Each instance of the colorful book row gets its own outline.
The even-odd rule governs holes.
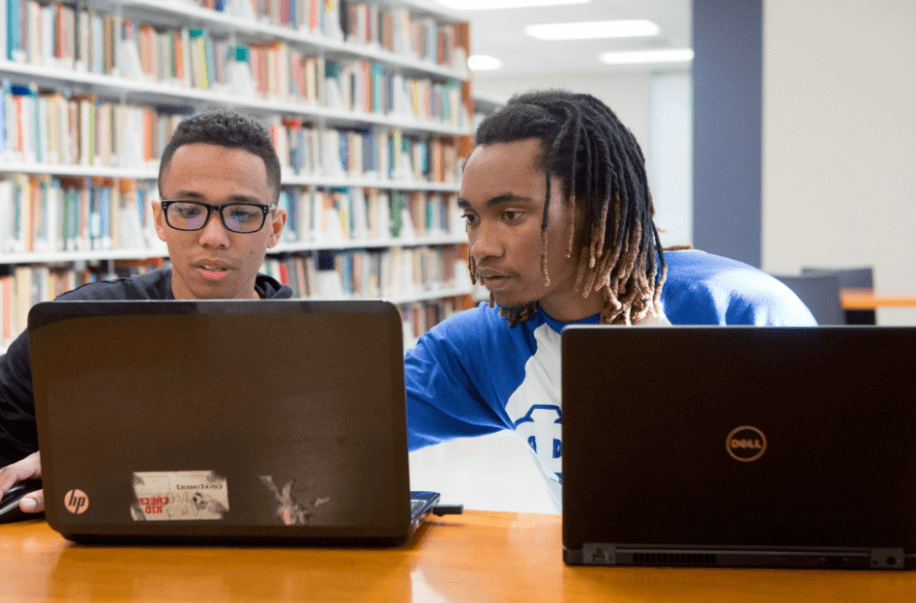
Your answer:
[[[247,6],[233,0],[194,0],[198,6],[243,17],[256,19],[261,22],[346,41],[371,48],[377,48],[454,68],[463,68],[462,64],[456,61],[460,54],[455,25],[427,16],[411,15],[409,8],[343,0],[248,0]]]
[[[154,232],[149,200],[157,197],[154,181],[138,183],[129,179],[114,180],[99,178],[57,178],[14,174],[0,181],[0,253],[56,252],[125,249],[150,249],[159,244]]]
[[[460,179],[457,140],[433,137],[425,138],[404,135],[401,130],[384,128],[343,130],[314,127],[298,119],[274,117],[269,123],[282,166],[291,173],[296,175],[363,178],[368,177],[397,181],[428,182],[456,182]]]
[[[288,211],[288,218],[283,242],[306,242],[329,243],[351,240],[403,239],[408,241],[416,238],[454,235],[463,233],[463,223],[455,194],[421,192],[393,193],[378,189],[353,187],[324,189],[315,187],[300,187],[282,190],[280,205]]]
[[[443,299],[400,305],[402,316],[404,322],[405,350],[414,346],[419,338],[437,324],[452,315],[465,309],[464,302],[461,298],[447,298]]]
[[[128,179],[82,178],[59,178],[15,174],[0,180],[0,254],[77,251],[149,249],[165,251],[155,233],[150,201],[159,198],[155,182]],[[322,189],[315,187],[288,187],[281,190],[280,206],[288,211],[288,220],[282,241],[288,243],[305,242],[328,243],[351,240],[358,241],[400,239],[410,242],[418,237],[433,237],[460,233],[462,224],[455,195],[431,192],[391,193],[373,188]]]
[[[283,42],[236,44],[233,36],[212,35],[206,28],[178,28],[122,19],[114,15],[58,3],[42,4],[34,0],[8,0],[9,19],[24,17],[22,21],[8,20],[8,61],[75,71],[118,76],[134,80],[288,103],[296,102],[348,111],[413,118],[465,128],[471,122],[461,99],[461,85],[457,80],[437,81],[427,78],[410,78],[365,59],[331,60]]]
[[[100,101],[94,94],[62,96],[59,92],[40,91],[37,87],[13,85],[4,80],[0,94],[0,159],[6,161],[54,165],[151,169],[158,165],[158,157],[180,121],[185,117],[187,110],[162,107],[156,108]]]
[[[167,264],[167,261],[157,258],[143,261],[119,261],[115,263],[115,273],[109,273],[107,268],[98,267],[75,270],[71,267],[62,268],[39,265],[0,266],[0,345],[3,349],[27,327],[28,313],[32,306],[40,302],[53,300],[61,294],[88,283],[117,277],[143,273]]]
[[[306,255],[298,254],[280,258],[271,257],[266,260],[262,271],[291,287],[295,296],[304,298],[349,299],[396,298],[454,289],[460,287],[470,289],[470,278],[460,250],[454,247],[429,246],[404,248],[398,246],[385,249],[311,253]]]
[[[0,160],[53,165],[155,169],[164,146],[187,111],[169,107],[151,107],[104,102],[92,95],[65,95],[4,82],[0,94]],[[283,168],[289,173],[299,175],[339,177],[371,177],[393,180],[456,182],[459,177],[457,142],[453,139],[404,135],[401,130],[384,128],[345,130],[318,127],[304,120],[274,116],[268,123]]]
[[[142,273],[168,264],[167,260],[156,259],[136,262],[117,261],[114,274],[97,268],[80,270],[62,269],[46,266],[17,266],[0,274],[0,354],[27,326],[28,310],[37,303],[52,300],[65,292],[91,282]],[[314,257],[292,256],[281,260],[269,260],[262,271],[271,273],[291,286],[296,297],[317,297],[316,293],[306,293],[313,282],[333,283],[329,286],[336,292],[342,291],[343,286],[341,278],[336,271],[317,270],[317,263]],[[453,297],[428,301],[400,304],[400,308],[404,322],[405,348],[412,347],[421,335],[449,316],[463,309],[463,299]]]
[[[458,80],[435,81],[429,78],[408,77],[367,59],[331,59],[299,49],[282,42],[258,44],[235,44],[228,38],[219,38],[200,28],[161,31],[149,25],[125,22],[117,66],[119,74],[130,79],[229,94],[241,97],[325,107],[343,111],[411,118],[462,127],[470,122],[461,98],[461,86]]]

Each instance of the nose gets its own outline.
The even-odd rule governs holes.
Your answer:
[[[228,247],[230,242],[229,236],[229,232],[224,226],[218,212],[215,211],[210,214],[208,221],[200,231],[199,238],[200,244],[205,247]]]
[[[502,253],[503,246],[497,227],[491,225],[486,221],[482,220],[477,227],[469,231],[469,251],[473,259],[478,263],[488,257],[499,257]]]

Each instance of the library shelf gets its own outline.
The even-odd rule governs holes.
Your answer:
[[[389,67],[398,68],[405,73],[428,74],[459,80],[469,80],[469,72],[466,66],[456,67],[443,66],[431,60],[424,60],[385,50],[377,46],[360,44],[290,27],[249,20],[230,13],[216,11],[177,0],[117,0],[111,6],[121,6],[145,15],[170,16],[184,23],[207,26],[208,30],[225,35],[242,35],[246,38],[268,40],[280,40],[316,50],[339,55],[370,59]],[[445,21],[460,22],[460,18],[445,10],[438,10],[426,3],[400,2],[404,6]]]
[[[459,297],[467,295],[471,295],[473,291],[472,287],[455,287],[412,292],[408,294],[381,298],[382,300],[390,302],[395,305],[403,305],[413,303],[449,298]],[[363,299],[354,297],[349,299]]]
[[[283,102],[231,94],[227,91],[194,89],[167,82],[158,83],[146,82],[124,77],[68,70],[62,67],[25,64],[0,60],[0,75],[49,86],[66,87],[61,84],[79,85],[83,91],[96,93],[103,96],[147,104],[165,104],[186,106],[227,107],[270,115],[277,114],[320,120],[331,126],[381,126],[413,133],[420,133],[444,136],[470,136],[470,127],[420,119],[409,115],[392,115],[355,111],[298,102]]]
[[[466,234],[462,234],[405,238],[365,239],[347,239],[280,243],[268,251],[268,255],[289,254],[312,251],[325,251],[404,247],[461,245],[467,243]],[[75,262],[86,262],[112,260],[135,260],[167,257],[167,251],[164,246],[155,248],[137,248],[59,252],[34,252],[11,254],[0,254],[0,265],[47,264],[61,264]]]
[[[281,187],[308,186],[323,188],[367,188],[416,192],[442,192],[451,193],[458,192],[460,185],[456,182],[440,182],[379,179],[366,177],[332,177],[315,175],[284,173],[281,180]],[[0,174],[9,174],[20,173],[34,175],[46,175],[66,177],[94,177],[115,179],[154,180],[158,179],[158,168],[142,168],[95,166],[18,162],[9,162],[0,160]]]
[[[406,15],[409,28],[397,30],[409,37],[426,26],[434,34],[431,52],[428,32],[418,51],[413,39],[395,44],[397,52],[378,44],[355,41],[361,36],[335,31],[339,0],[298,0],[298,5],[325,12],[322,23],[334,26],[325,32],[276,22],[260,16],[245,17],[244,0],[218,2],[236,12],[222,12],[201,6],[207,0],[88,0],[60,6],[28,1],[19,5],[35,4],[19,15],[23,39],[4,18],[0,54],[0,79],[38,94],[51,91],[67,98],[91,95],[119,106],[136,105],[183,114],[216,107],[232,107],[267,119],[309,122],[316,128],[381,132],[389,130],[430,142],[435,138],[456,149],[460,158],[470,151],[473,100],[466,58],[469,53],[469,25],[465,18],[427,0],[373,0],[347,3],[348,10],[389,11],[396,20]],[[322,70],[325,62],[358,62],[375,64],[397,83],[413,77],[413,105],[395,102],[380,105],[363,101],[334,105],[324,93],[308,102],[302,94],[276,94],[274,90],[242,94],[228,84],[191,85],[187,64],[183,84],[131,71],[124,49],[138,40],[129,38],[130,22],[151,25],[158,31],[200,29],[234,48],[280,45],[286,51],[318,56]],[[42,33],[26,28],[36,14],[86,9],[109,16],[114,24],[113,58],[103,74],[76,60],[53,57],[60,45],[44,41],[13,49],[14,40],[21,43],[28,34],[41,40]],[[269,252],[269,258],[303,255],[327,254],[415,247],[442,247],[429,253],[451,260],[467,253],[467,238],[448,211],[446,231],[424,236],[363,239],[335,239],[303,235],[302,240],[283,242]],[[452,202],[459,189],[457,168],[452,173],[428,172],[431,181],[395,179],[348,173],[332,176],[284,171],[281,186],[320,189],[373,189],[392,193],[440,195]],[[0,280],[15,278],[18,267],[43,265],[76,273],[87,263],[112,267],[114,262],[134,263],[153,262],[167,257],[165,246],[153,241],[152,247],[56,252],[0,253]],[[109,181],[153,181],[158,177],[156,162],[122,162],[121,166],[51,164],[20,161],[25,156],[0,153],[0,179],[15,179],[17,173],[44,182],[43,177],[98,179]],[[405,308],[405,324],[410,320],[408,306],[452,298],[432,313],[437,316],[471,305],[474,288],[448,282],[429,291],[417,291],[391,299]],[[72,24],[65,19],[42,31],[53,36]],[[287,6],[297,0],[280,0],[266,9]],[[70,34],[69,43],[82,44],[77,31]],[[444,53],[437,47],[443,31],[446,38]],[[433,324],[422,323],[414,338]],[[435,98],[443,105],[421,106]],[[392,178],[409,176],[391,171]],[[195,51],[188,45],[186,57]]]

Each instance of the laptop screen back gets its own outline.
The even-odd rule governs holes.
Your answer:
[[[401,318],[395,306],[382,302],[263,301],[245,302],[55,302],[35,306],[30,317],[30,343],[49,522],[64,533],[177,534],[335,538],[361,537],[378,538],[407,533],[409,506]],[[74,492],[86,498],[85,507],[74,512]]]
[[[611,543],[657,547],[773,547],[899,547],[916,554],[916,403],[916,328],[821,327],[806,329],[742,327],[621,328],[617,327],[571,327],[563,331],[563,417],[564,547],[581,550],[583,543]]]

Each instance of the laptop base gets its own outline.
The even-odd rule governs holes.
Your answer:
[[[668,567],[711,567],[766,568],[903,570],[916,568],[916,555],[905,555],[902,548],[873,547],[816,549],[796,547],[759,549],[747,548],[650,546],[644,545],[617,545],[610,543],[585,543],[582,549],[569,549],[565,547],[563,551],[564,562],[569,565]]]

